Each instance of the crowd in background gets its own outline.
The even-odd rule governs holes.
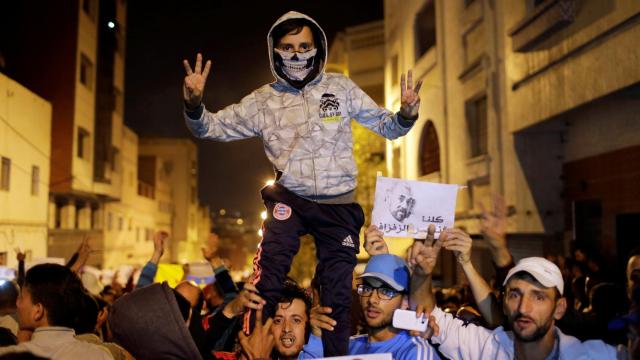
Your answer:
[[[322,343],[318,339],[335,325],[330,310],[319,303],[317,280],[307,289],[302,288],[292,279],[287,280],[274,317],[262,320],[261,310],[265,302],[250,281],[234,283],[222,260],[203,248],[203,256],[211,264],[216,281],[201,287],[185,279],[172,289],[167,283],[154,283],[168,234],[162,232],[155,235],[153,255],[136,277],[132,272],[124,287],[115,277],[110,284],[96,290],[91,276],[83,276],[83,268],[92,251],[86,238],[66,265],[40,264],[25,271],[25,253],[17,252],[18,267],[16,279],[0,283],[0,359],[218,359],[313,358],[322,357]],[[354,281],[351,329],[350,354],[391,352],[394,358],[467,358],[465,351],[451,352],[443,331],[451,336],[449,317],[442,315],[429,318],[433,322],[425,333],[411,333],[392,327],[390,319],[396,309],[411,308],[419,313],[446,314],[467,327],[475,326],[496,335],[502,330],[515,332],[515,352],[524,338],[514,327],[530,325],[526,321],[536,322],[535,316],[524,317],[524,310],[518,309],[519,318],[512,319],[508,310],[512,295],[505,286],[515,280],[513,269],[522,267],[533,274],[532,284],[545,289],[549,287],[535,272],[512,257],[507,245],[505,206],[497,197],[493,209],[484,211],[482,233],[491,253],[496,275],[493,279],[482,279],[472,267],[470,256],[473,244],[470,236],[460,229],[448,229],[436,240],[431,232],[427,239],[416,240],[405,260],[390,254],[382,232],[372,225],[365,229],[365,249],[371,257],[363,276]],[[599,346],[617,356],[640,358],[638,334],[638,306],[640,299],[640,249],[627,255],[626,284],[617,279],[601,256],[577,247],[569,257],[549,253],[545,260],[556,265],[563,283],[554,285],[566,303],[566,310],[552,324],[564,334]],[[431,275],[441,249],[454,252],[468,280],[452,288],[431,288]],[[249,308],[257,311],[256,322],[249,328],[243,325],[243,316]],[[515,353],[498,352],[496,356],[517,357]],[[591,351],[591,358],[597,358],[605,354]],[[455,346],[473,348],[473,344],[460,343]],[[543,258],[529,258],[544,266]],[[484,344],[480,353],[487,353]],[[563,355],[562,345],[557,351]]]

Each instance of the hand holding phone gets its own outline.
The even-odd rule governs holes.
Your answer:
[[[400,329],[411,330],[423,332],[426,331],[428,323],[428,318],[424,314],[420,317],[418,317],[415,311],[397,309],[394,313],[392,323],[393,327]]]

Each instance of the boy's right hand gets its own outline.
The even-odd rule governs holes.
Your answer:
[[[193,71],[187,59],[183,60],[183,64],[187,75],[185,76],[183,88],[183,93],[185,104],[188,109],[196,109],[201,104],[205,85],[211,66],[211,61],[207,60],[203,70],[202,67],[202,55],[198,52],[196,60],[195,67]]]

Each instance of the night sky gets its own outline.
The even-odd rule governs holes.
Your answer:
[[[136,0],[128,2],[125,105],[125,122],[141,136],[191,137],[182,118],[182,85],[184,74],[182,59],[187,57],[193,64],[197,52],[202,52],[205,59],[212,59],[212,69],[205,89],[204,104],[210,110],[217,110],[235,102],[262,85],[273,81],[268,62],[266,35],[271,26],[281,15],[290,10],[302,12],[314,18],[325,30],[330,44],[336,33],[347,27],[384,18],[382,0],[264,1],[175,1],[165,2]],[[264,154],[262,143],[258,138],[227,143],[196,139],[199,150],[199,195],[202,202],[211,206],[212,211],[224,208],[231,212],[240,211],[243,216],[255,217],[263,210],[259,192],[265,180],[273,177],[272,167]]]

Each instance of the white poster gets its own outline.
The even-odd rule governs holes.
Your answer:
[[[342,360],[393,360],[392,353],[373,353],[371,354],[364,354],[356,355],[340,356],[323,358],[321,359]]]
[[[437,227],[435,237],[438,238],[441,231],[445,228],[452,228],[454,224],[456,200],[459,185],[442,184],[389,178],[379,176],[377,178],[374,205],[372,216],[372,224],[376,225],[387,237],[403,237],[426,238],[427,230],[431,223]]]

